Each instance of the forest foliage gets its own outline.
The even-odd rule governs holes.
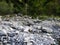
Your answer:
[[[0,0],[0,14],[8,14],[17,13],[21,13],[25,15],[33,15],[31,16],[35,15],[33,16],[42,15],[50,15],[48,16],[53,15],[58,15],[59,17],[60,13],[60,0]]]

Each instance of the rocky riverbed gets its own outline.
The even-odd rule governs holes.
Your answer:
[[[57,43],[60,43],[56,40],[60,38],[60,20],[55,19],[51,19],[43,20],[44,21],[37,19],[31,19],[30,17],[26,17],[16,16],[17,17],[8,18],[10,19],[4,18],[5,19],[0,19],[0,45],[60,45]]]

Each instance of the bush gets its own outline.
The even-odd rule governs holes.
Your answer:
[[[5,1],[1,1],[3,2],[0,2],[0,14],[6,14],[13,13],[13,4],[8,5]]]

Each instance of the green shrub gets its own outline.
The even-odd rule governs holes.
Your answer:
[[[0,2],[0,14],[6,14],[13,13],[13,4],[8,5],[5,1],[1,1],[3,2]]]

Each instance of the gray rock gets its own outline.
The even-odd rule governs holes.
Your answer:
[[[42,30],[47,31],[45,32],[52,33],[53,31],[54,30],[48,27],[42,27]]]

